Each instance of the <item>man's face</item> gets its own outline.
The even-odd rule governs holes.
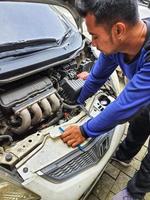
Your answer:
[[[96,47],[96,48],[102,52],[107,55],[114,53],[116,53],[118,49],[117,47],[118,47],[117,41],[114,40],[116,39],[113,39],[111,31],[110,30],[110,34],[104,25],[100,25],[95,23],[95,16],[91,14],[88,14],[85,18],[85,20],[89,34],[90,33],[92,37],[92,45]]]

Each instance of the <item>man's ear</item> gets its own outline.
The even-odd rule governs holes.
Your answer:
[[[126,25],[125,24],[121,22],[119,22],[115,23],[112,27],[112,33],[115,38],[119,40],[122,40],[126,32]]]

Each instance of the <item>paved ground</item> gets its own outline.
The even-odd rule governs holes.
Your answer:
[[[112,200],[113,195],[120,191],[121,190],[125,187],[127,183],[137,170],[139,169],[141,161],[145,155],[147,151],[148,141],[147,141],[140,151],[135,157],[132,162],[130,167],[126,168],[121,166],[116,162],[114,161],[109,163],[105,171],[101,177],[92,191],[90,195],[87,200]],[[148,193],[145,198],[145,200],[150,200],[150,193]]]

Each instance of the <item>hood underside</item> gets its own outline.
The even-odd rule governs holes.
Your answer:
[[[4,84],[23,77],[28,76],[34,73],[45,70],[52,66],[57,65],[68,60],[83,46],[81,34],[79,32],[67,19],[56,11],[52,5],[61,5],[62,2],[52,1],[32,1],[0,1],[0,25],[3,32],[0,33],[0,66],[1,70],[0,73],[0,84]]]
[[[74,4],[75,0],[10,0],[8,1],[10,2],[25,2],[40,3],[50,4],[53,5],[57,5],[65,8],[71,13],[75,20],[77,24],[78,28],[80,28],[82,31],[82,19],[79,15],[75,8]],[[3,1],[7,1],[9,0],[3,0]]]

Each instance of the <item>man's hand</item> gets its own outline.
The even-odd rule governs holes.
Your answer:
[[[88,72],[84,71],[80,73],[76,76],[79,78],[83,80],[86,80],[89,74]]]
[[[67,143],[67,145],[73,147],[73,148],[77,146],[79,144],[80,144],[86,140],[82,135],[80,130],[79,126],[75,125],[73,125],[69,126],[68,128],[66,128],[64,132],[60,137],[63,141],[65,143]]]

